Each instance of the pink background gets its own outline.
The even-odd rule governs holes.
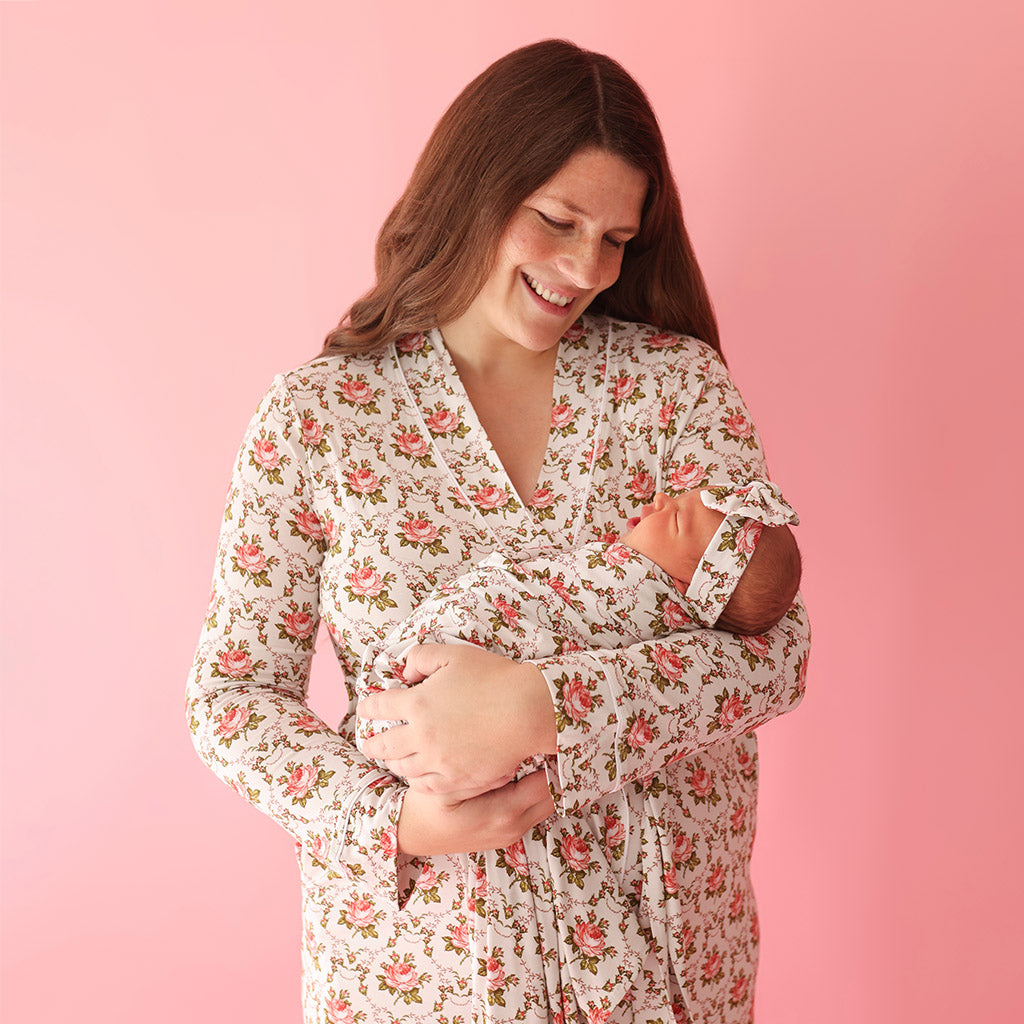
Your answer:
[[[558,34],[618,57],[647,87],[664,126],[692,232],[720,317],[727,357],[765,436],[774,474],[799,510],[815,642],[808,697],[799,712],[762,730],[763,794],[756,863],[764,935],[759,1023],[1019,1021],[1024,1011],[1019,982],[1022,922],[1021,454],[1022,64],[1020,3],[916,1],[611,3],[365,3],[360,2],[2,2],[4,518],[4,1004],[10,1021],[298,1021],[299,892],[289,838],[217,783],[193,755],[183,718],[183,684],[206,600],[222,499],[241,430],[273,373],[310,357],[349,301],[370,283],[372,240],[437,117],[463,84],[500,53]],[[317,664],[312,703],[336,717],[339,676],[327,650]]]

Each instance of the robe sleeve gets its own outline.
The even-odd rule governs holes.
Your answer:
[[[278,377],[260,405],[243,440],[230,487],[219,540],[210,604],[187,685],[187,716],[195,747],[203,761],[241,796],[284,827],[296,841],[305,870],[356,881],[366,877],[373,892],[396,897],[397,822],[405,789],[310,711],[305,699],[319,618],[320,575],[325,542],[310,483],[311,473],[304,425],[283,377]]]
[[[583,814],[590,804],[630,783],[652,776],[671,763],[721,741],[731,739],[796,706],[803,694],[810,638],[806,613],[799,595],[786,617],[763,637],[745,637],[713,629],[692,629],[613,650],[589,650],[536,661],[548,684],[554,702],[558,732],[557,766],[552,787],[561,814]],[[662,395],[657,415],[659,489],[674,491],[741,480],[748,475],[767,475],[760,441],[742,400],[722,363],[715,357],[709,361],[697,395]],[[663,623],[685,629],[680,608],[667,599],[662,611]]]

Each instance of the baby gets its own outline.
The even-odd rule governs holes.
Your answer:
[[[650,674],[664,686],[683,685],[653,640],[702,626],[719,626],[745,635],[765,633],[786,614],[798,589],[801,561],[788,525],[799,522],[795,513],[770,482],[756,479],[740,486],[689,491],[674,498],[659,492],[618,540],[592,542],[568,551],[547,551],[511,558],[497,552],[428,596],[412,615],[397,625],[380,649],[367,653],[356,684],[360,694],[404,684],[401,671],[408,651],[416,643],[473,643],[517,660],[543,659],[574,650],[599,650],[641,644]],[[553,819],[508,850],[471,854],[480,892],[502,892],[501,918],[519,920],[524,935],[532,928],[538,947],[552,952],[548,990],[569,990],[584,1015],[618,990],[627,991],[648,954],[649,935],[638,921],[635,905],[620,885],[629,847],[600,863],[604,843],[596,817],[578,812]],[[587,889],[596,917],[624,922],[614,978],[594,975],[574,947],[572,901],[580,897],[579,886],[558,851],[585,848],[593,854]],[[538,757],[519,773],[544,767],[554,789],[559,789],[557,758]],[[357,743],[396,723],[358,718]],[[478,911],[488,923],[493,908],[478,907]],[[633,857],[646,857],[651,851],[633,849]],[[485,949],[488,924],[481,934],[481,951]]]

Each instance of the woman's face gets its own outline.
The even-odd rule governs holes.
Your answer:
[[[447,343],[460,348],[512,344],[541,353],[553,347],[599,292],[613,284],[619,275],[625,244],[638,233],[648,183],[644,173],[614,154],[594,148],[580,151],[518,208],[498,246],[495,266],[466,314],[441,329]]]

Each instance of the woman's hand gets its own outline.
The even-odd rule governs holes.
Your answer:
[[[513,844],[535,826],[555,812],[543,771],[538,771],[498,789],[462,802],[409,790],[405,795],[398,823],[398,844],[400,853],[410,856],[428,856],[504,848]]]
[[[451,799],[466,799],[507,784],[522,761],[535,754],[555,753],[557,744],[554,710],[546,682],[537,666],[513,661],[471,645],[420,645],[410,650],[403,673],[407,682],[417,684],[369,695],[361,701],[357,712],[363,718],[401,720],[407,723],[370,738],[362,745],[366,755],[387,764],[389,769],[406,779],[411,789],[426,794],[445,794]]]

